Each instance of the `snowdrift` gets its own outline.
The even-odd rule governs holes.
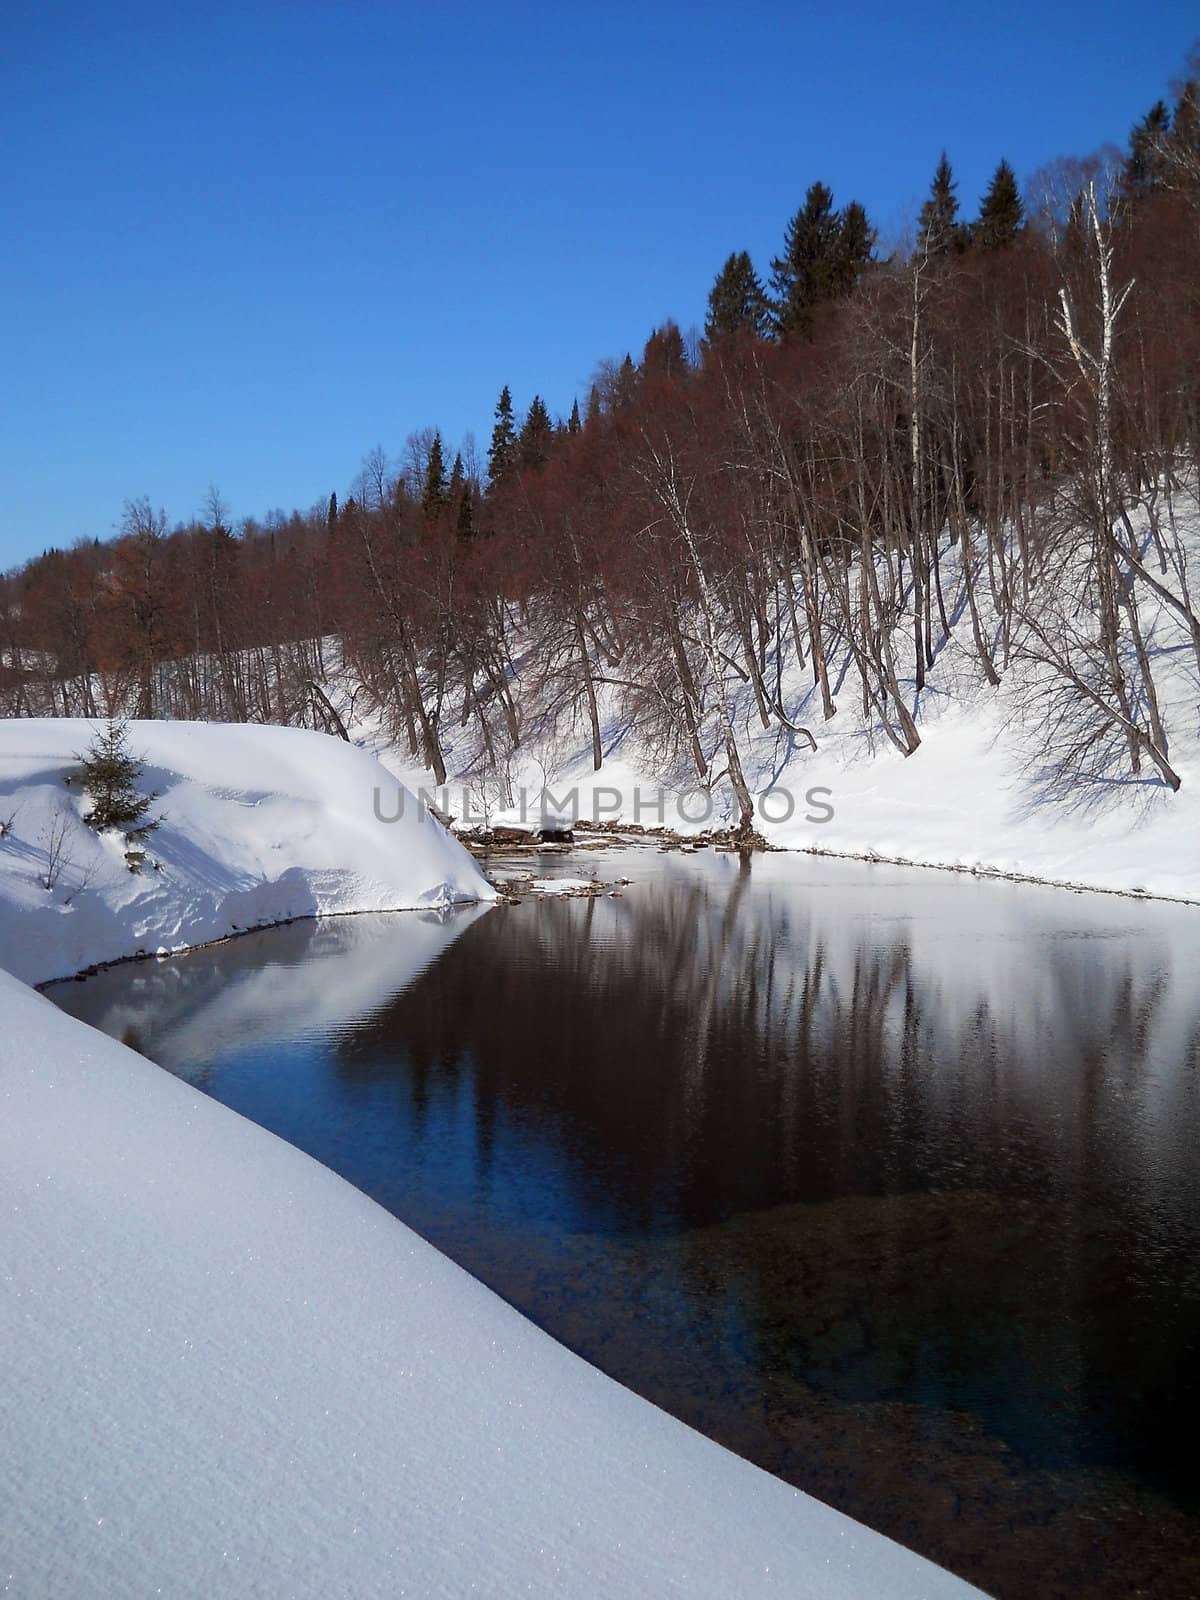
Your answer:
[[[69,975],[92,963],[192,946],[287,918],[352,911],[428,908],[493,898],[494,893],[466,852],[371,755],[342,741],[306,730],[196,723],[130,723],[129,748],[144,764],[141,787],[161,794],[150,813],[164,821],[145,843],[146,861],[132,872],[120,834],[98,836],[80,820],[87,802],[65,779],[93,738],[95,724],[82,720],[0,720],[0,823],[11,822],[0,842],[0,964],[31,983]],[[51,860],[56,832],[62,835],[56,872]]]
[[[977,1591],[716,1446],[588,1367],[336,1175],[0,974],[0,1202],[6,1219],[0,1337],[7,1364],[0,1406],[0,1495],[6,1507],[4,1575],[17,1593],[46,1597],[170,1594],[337,1596],[729,1596],[948,1600]]]

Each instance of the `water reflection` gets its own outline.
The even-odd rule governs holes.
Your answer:
[[[546,902],[437,919],[376,918],[301,925],[155,968],[120,969],[56,997],[341,1171],[590,1360],[738,1450],[1003,1594],[1193,1594],[1200,1579],[1200,1484],[1191,1447],[1200,1418],[1200,1189],[1200,1008],[1194,987],[1200,920],[1194,911],[830,862],[642,855],[609,866],[636,879],[623,898]]]

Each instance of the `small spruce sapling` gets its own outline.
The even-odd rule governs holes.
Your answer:
[[[124,832],[128,840],[143,839],[160,825],[162,818],[148,818],[147,813],[158,796],[158,791],[142,796],[136,786],[143,770],[142,763],[128,751],[128,731],[126,721],[110,718],[80,759],[81,765],[75,774],[91,806],[83,815],[83,821],[97,831],[115,828]]]

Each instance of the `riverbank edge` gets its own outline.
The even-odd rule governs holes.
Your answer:
[[[870,865],[889,865],[925,871],[935,871],[981,879],[1047,888],[1077,894],[1098,894],[1149,903],[1178,905],[1200,910],[1200,900],[1143,891],[1115,888],[1074,880],[1057,879],[999,869],[911,859],[868,852],[835,851],[818,847],[793,847],[769,845],[765,853],[855,861]],[[428,907],[399,906],[395,907],[370,907],[325,911],[262,922],[213,939],[176,945],[164,952],[141,949],[29,984],[34,991],[40,993],[60,984],[81,981],[118,966],[151,961],[163,961],[229,943],[246,936],[302,922],[371,915],[390,916],[429,910]],[[612,844],[604,848],[636,848],[639,842],[668,836],[648,833]],[[467,899],[450,902],[451,908],[500,903]],[[677,849],[694,854],[698,847],[681,835]],[[552,853],[557,856],[572,855],[572,846],[556,847]]]
[[[71,973],[27,983],[27,987],[40,994],[60,984],[82,981],[116,967],[137,963],[165,961],[192,953],[225,945],[250,935],[290,926],[300,922],[312,922],[362,916],[389,916],[427,912],[437,907],[408,905],[391,907],[366,907],[312,912],[266,921],[230,932],[217,938],[173,945],[170,949],[147,950],[141,946],[137,951],[89,964]],[[445,910],[497,904],[496,900],[467,898],[448,902]]]

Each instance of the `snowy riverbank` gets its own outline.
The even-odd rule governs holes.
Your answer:
[[[0,971],[0,1205],[5,1221],[0,1326],[7,1362],[0,1408],[0,1493],[7,1508],[0,1592],[52,1599],[153,1593],[343,1597],[480,1594],[879,1597],[938,1600],[975,1590],[721,1449],[588,1367],[334,1174],[120,1045],[69,1018],[8,973]],[[399,796],[370,754],[320,735],[275,728],[135,723],[129,740],[164,818],[139,872],[129,872],[122,839],[96,836],[81,823],[82,798],[62,780],[92,735],[85,722],[0,722],[0,874],[0,964],[32,982],[144,950],[172,949],[299,914],[422,907],[493,896],[464,850],[428,818],[386,824]],[[54,828],[60,829],[58,872],[46,871]]]
[[[93,963],[190,946],[291,917],[352,911],[409,909],[493,898],[493,892],[466,853],[409,797],[397,822],[399,787],[369,754],[340,740],[303,730],[194,723],[130,723],[129,750],[145,763],[140,788],[161,794],[150,813],[164,820],[145,844],[147,859],[138,872],[130,872],[120,835],[99,836],[81,822],[85,799],[63,781],[93,737],[95,725],[84,720],[0,720],[0,822],[12,821],[0,843],[0,965],[32,983],[69,975]],[[45,887],[53,835],[62,829],[59,861],[50,889]]]
[[[976,1591],[728,1453],[583,1364],[336,1175],[0,974],[5,1031],[0,1053],[0,1199],[6,1219],[0,1335],[7,1357],[0,1486],[8,1510],[1,1591],[47,1598],[165,1593],[304,1596],[491,1595],[887,1597],[938,1600]]]
[[[905,758],[846,691],[833,718],[825,721],[810,675],[791,667],[783,675],[782,697],[796,723],[811,729],[816,745],[780,726],[763,727],[747,687],[727,685],[746,779],[755,801],[755,826],[771,844],[780,847],[1200,902],[1200,684],[1186,648],[1161,649],[1159,695],[1174,729],[1170,755],[1183,786],[1173,793],[1145,762],[1138,778],[1116,765],[1106,774],[1064,781],[1030,716],[1027,685],[1006,676],[997,688],[982,681],[968,643],[956,632],[939,652],[922,691],[904,679],[922,742]],[[351,717],[352,733],[411,788],[437,794],[439,807],[459,819],[536,826],[542,815],[665,826],[684,834],[738,822],[737,807],[720,758],[714,757],[711,795],[681,760],[656,759],[623,709],[619,692],[602,686],[597,695],[604,759],[594,772],[586,727],[539,705],[531,688],[529,728],[500,775],[490,766],[473,727],[461,728],[453,718],[443,746],[450,778],[444,791],[389,738],[375,715]],[[348,716],[354,699],[342,686],[341,699]],[[847,681],[848,664],[841,660],[835,681]],[[542,807],[543,791],[564,804]]]

